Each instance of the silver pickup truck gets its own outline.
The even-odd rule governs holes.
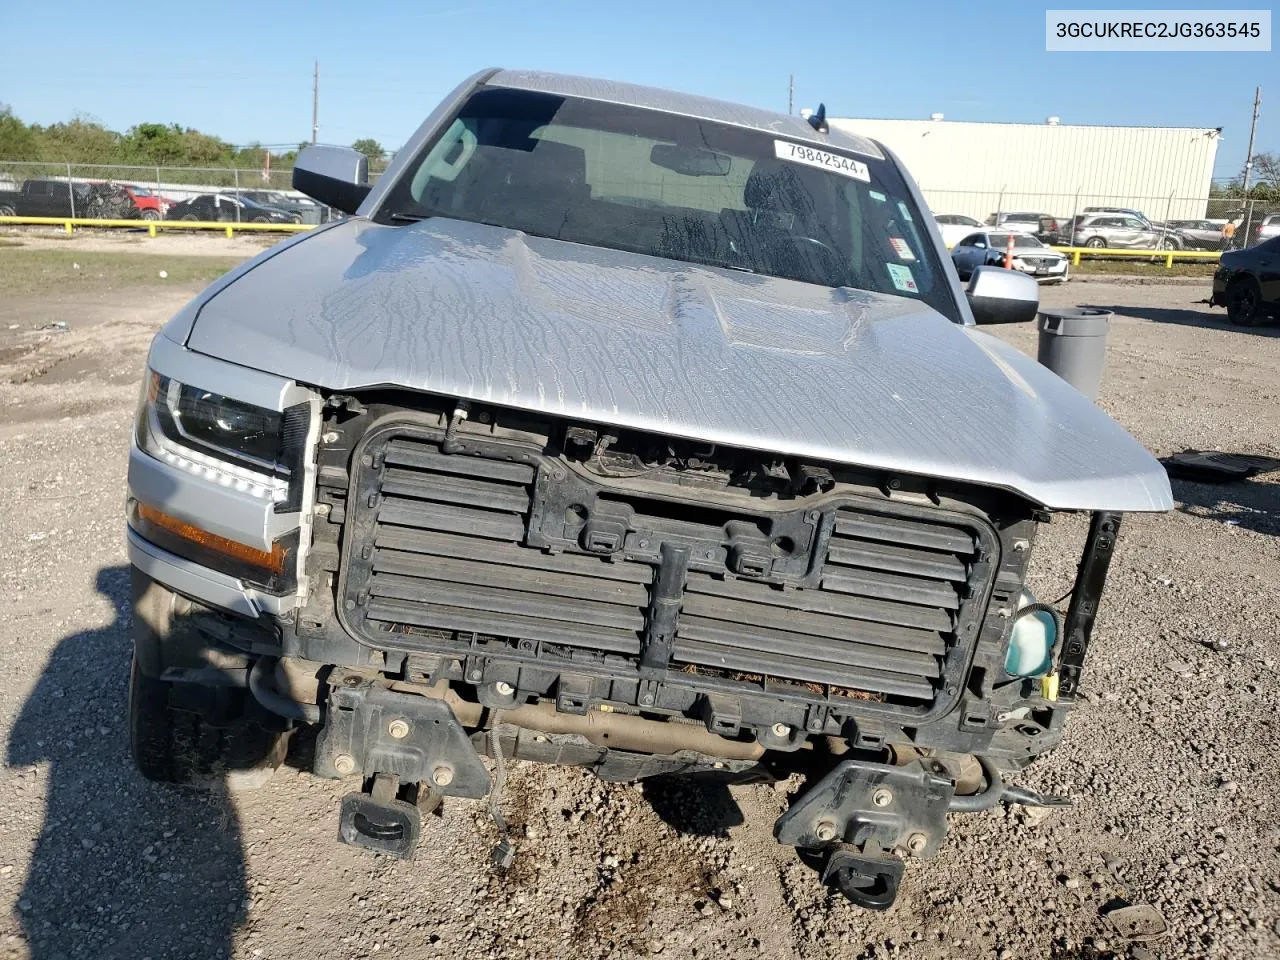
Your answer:
[[[519,842],[501,815],[505,764],[513,758],[584,766],[613,781],[677,774],[745,782],[804,774],[806,785],[774,827],[779,841],[812,853],[827,881],[867,908],[892,904],[906,859],[936,853],[950,812],[1056,801],[1006,781],[1060,739],[1080,678],[1122,513],[1172,507],[1164,470],[1134,439],[1071,386],[974,324],[1030,320],[1038,307],[1034,279],[985,266],[962,288],[916,186],[891,152],[873,141],[828,130],[822,112],[804,119],[654,89],[555,75],[491,69],[466,80],[431,114],[374,186],[362,156],[336,147],[303,150],[294,186],[350,216],[273,247],[214,283],[154,338],[130,458],[127,525],[137,625],[130,707],[133,753],[144,776],[169,783],[270,775],[300,728],[315,730],[314,774],[351,780],[338,823],[340,839],[396,856],[412,856],[424,814],[448,797],[490,798],[503,866]],[[1065,615],[1023,587],[1039,526],[1060,510],[1093,517]]]

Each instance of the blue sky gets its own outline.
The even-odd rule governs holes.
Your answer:
[[[1051,114],[1071,123],[1224,127],[1215,175],[1236,174],[1243,163],[1254,85],[1267,82],[1257,148],[1280,152],[1280,53],[1047,53],[1044,49],[1044,9],[1069,5],[998,1],[905,3],[649,0],[429,0],[355,4],[328,0],[225,0],[215,6],[171,0],[121,0],[111,5],[46,0],[38,4],[6,4],[2,34],[28,42],[7,42],[0,63],[0,99],[27,121],[50,123],[83,112],[121,130],[141,121],[179,122],[236,142],[293,143],[310,138],[312,61],[321,61],[320,140],[342,144],[370,135],[391,149],[401,144],[437,100],[461,79],[484,66],[528,67],[593,75],[675,88],[785,111],[789,73],[796,73],[796,107],[826,102],[830,115],[922,118],[937,110],[951,119],[1041,122]],[[1175,4],[1167,7],[1210,8],[1210,3]]]

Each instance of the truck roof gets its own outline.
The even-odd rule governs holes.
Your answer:
[[[720,100],[646,86],[556,73],[501,69],[485,80],[485,85],[532,91],[628,105],[698,118],[756,130],[818,145],[848,150],[881,160],[885,154],[876,142],[864,137],[833,129],[828,133],[820,133],[804,118]]]

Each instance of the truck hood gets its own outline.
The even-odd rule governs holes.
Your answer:
[[[440,219],[391,228],[356,217],[269,254],[228,282],[214,286],[199,308],[186,345],[195,351],[337,392],[391,385],[447,396],[805,458],[964,481],[1009,490],[1047,508],[1080,510],[1159,511],[1173,507],[1169,484],[1162,466],[1120,426],[1060,378],[999,339],[951,322],[920,301],[850,289],[836,289],[563,242],[484,225]]]

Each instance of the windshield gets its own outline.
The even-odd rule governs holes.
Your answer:
[[[1003,249],[1007,247],[1011,235],[1013,239],[1014,248],[1040,247],[1045,246],[1039,240],[1032,236],[1021,234],[991,234],[988,239],[993,248]]]
[[[959,319],[949,284],[923,228],[924,219],[895,166],[886,160],[829,151],[757,131],[677,115],[607,103],[505,89],[490,89],[473,94],[441,137],[422,151],[392,188],[375,218],[382,222],[441,217],[491,224],[539,236],[838,287],[846,286],[923,300],[951,319]]]

